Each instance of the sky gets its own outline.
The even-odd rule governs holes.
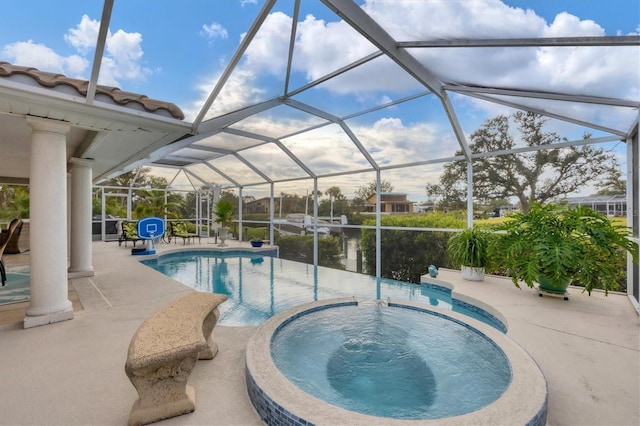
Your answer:
[[[174,103],[184,110],[189,122],[195,117],[264,3],[257,0],[157,0],[115,1],[99,83]],[[397,40],[457,38],[469,35],[480,37],[532,37],[640,35],[640,3],[636,0],[414,0],[392,1],[369,0],[357,2]],[[460,53],[460,49],[442,49],[436,52],[412,51],[437,74],[473,84],[489,84],[616,97],[638,101],[640,94],[640,56],[637,47],[612,51],[596,48],[579,51],[548,48],[497,49]],[[0,60],[84,79],[89,79],[102,6],[100,1],[0,0]],[[431,95],[346,121],[379,165],[391,165],[453,155],[458,146],[443,111]],[[209,112],[208,118],[282,94],[294,0],[279,0]],[[317,0],[302,0],[289,89],[295,89],[376,50]],[[381,58],[301,95],[297,99],[341,117],[424,91],[413,79],[398,74],[397,65]],[[330,126],[283,141],[288,148],[320,174],[367,167],[367,163],[337,126]],[[279,108],[237,125],[237,129],[263,131],[276,138],[288,134],[304,123],[313,124],[316,119]],[[411,200],[421,201],[425,199],[424,184],[436,182],[441,167],[430,166],[401,171],[389,171],[383,175],[398,191],[408,193]],[[512,112],[504,107],[474,99],[451,96],[464,132],[469,135],[491,116]],[[629,115],[604,113],[589,106],[569,105],[585,117],[617,129]],[[371,181],[372,173],[359,177],[321,180],[320,189],[338,184],[349,197],[362,181]],[[262,161],[269,175],[281,178],[296,176],[300,171],[294,163]],[[570,139],[580,138],[586,128],[561,122],[551,122],[549,128]],[[253,180],[244,166],[229,163],[235,178],[246,183]],[[273,153],[266,147],[245,152],[249,159],[272,158]],[[280,184],[278,192],[305,192],[294,184]],[[610,144],[624,166],[624,144]],[[567,105],[549,106],[561,112]]]

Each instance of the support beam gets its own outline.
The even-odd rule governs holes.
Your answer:
[[[274,202],[274,184],[272,181],[270,184],[270,199],[269,212],[270,232],[269,237],[270,241],[270,245],[274,245],[274,207],[275,209]]]
[[[313,201],[314,199],[313,210],[314,225],[313,228],[313,259],[314,259],[313,263],[316,268],[319,264],[318,253],[318,180],[316,177],[314,180],[314,194]]]
[[[227,66],[218,80],[214,88],[205,102],[193,123],[193,130],[198,129],[201,123],[204,119],[214,101],[219,94],[226,83],[242,57],[256,35],[261,26],[264,22],[275,4],[277,0],[266,0],[258,15],[247,32],[243,36],[240,46],[234,53]]]
[[[515,38],[475,39],[458,39],[398,42],[398,47],[403,48],[450,48],[491,47],[565,47],[588,46],[592,47],[603,46],[607,47],[620,46],[636,46],[640,45],[640,36],[600,36],[596,37],[553,37],[531,38]]]
[[[322,2],[339,16],[353,28],[418,81],[437,95],[440,96],[442,87],[440,80],[404,49],[400,49],[397,42],[372,18],[357,4],[353,1],[335,0],[322,0]]]
[[[381,175],[380,171],[376,171],[376,235],[376,278],[381,279],[381,261],[382,263],[381,254],[381,238],[382,240],[381,231]]]
[[[550,92],[530,90],[519,90],[506,88],[488,87],[481,87],[454,85],[445,85],[443,89],[464,94],[477,93],[481,93],[489,95],[494,95],[541,99],[582,103],[633,108],[640,108],[640,102],[622,99],[593,96],[578,95],[563,93]]]
[[[631,137],[627,139],[627,192],[627,225],[631,230],[636,242],[640,243],[640,147],[638,127],[638,122],[636,122],[635,128]],[[627,293],[636,310],[640,313],[640,266],[631,262],[631,257],[627,254]]]
[[[102,13],[95,50],[91,75],[88,86],[86,97],[86,104],[93,104],[97,87],[97,82],[101,67],[104,50],[106,43],[113,6],[115,0],[104,0]]]
[[[474,217],[473,212],[473,163],[471,159],[467,163],[467,227],[470,228],[473,226],[473,221]]]

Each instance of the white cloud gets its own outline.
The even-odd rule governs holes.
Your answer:
[[[381,96],[378,102],[378,105],[384,105],[393,101],[389,96],[385,95]],[[390,107],[393,108],[395,107]]]
[[[205,120],[257,102],[265,99],[264,90],[255,84],[255,74],[252,70],[246,69],[236,69],[226,83],[221,91],[216,98],[211,108],[205,116]],[[186,120],[193,120],[197,115],[208,97],[213,90],[217,81],[219,80],[221,73],[217,73],[212,75],[208,75],[202,78],[201,82],[196,87],[200,96],[182,110],[185,114]]]
[[[637,99],[640,93],[637,71],[640,66],[640,58],[621,49],[594,48],[540,48],[432,49],[412,49],[411,53],[428,69],[450,82],[530,89]],[[549,24],[533,11],[510,7],[497,0],[423,2],[409,1],[388,2],[365,1],[363,9],[380,22],[383,28],[398,40],[450,39],[468,37],[492,38],[525,37],[603,36],[604,29],[592,20],[582,20],[564,11]],[[307,15],[298,24],[292,69],[307,81],[315,80],[377,50],[343,21],[331,22]],[[343,96],[349,96],[364,108],[379,104],[379,99],[392,99],[422,88],[390,59],[381,57],[322,84],[318,88]],[[246,53],[246,58],[239,66],[243,73],[254,73],[254,84],[261,82],[256,76],[268,74],[281,81],[284,77],[291,27],[291,17],[281,12],[274,12],[268,17]]]
[[[67,33],[64,36],[65,41],[72,46],[77,49],[83,56],[93,50],[97,41],[100,25],[99,21],[90,19],[87,15],[83,15],[80,22],[76,28],[69,29]]]
[[[298,25],[292,66],[293,72],[302,73],[308,82],[320,78],[375,51],[375,47],[344,22],[326,22],[308,14]],[[246,59],[240,66],[244,69],[248,69],[257,74],[265,72],[283,81],[286,70],[291,28],[291,17],[281,12],[275,12],[270,14],[247,50]],[[398,66],[387,58],[380,58],[333,79],[322,85],[336,94],[357,94],[361,100],[376,99],[381,95],[372,95],[371,92],[391,90],[402,91],[417,87],[415,80],[400,72]],[[391,74],[395,78],[388,78]]]
[[[259,74],[265,72],[283,79],[286,69],[289,39],[290,39],[291,24],[292,18],[281,12],[274,12],[267,17],[263,25],[252,41],[246,52],[246,60],[241,67],[244,69],[250,69],[252,73]],[[244,38],[246,34],[241,35]]]
[[[296,36],[295,65],[297,70],[305,73],[309,80],[315,80],[341,67],[359,59],[375,51],[377,49],[343,21],[335,22],[327,22],[318,19],[311,15],[307,15],[303,21],[298,24],[298,31]]]
[[[37,44],[30,40],[25,42],[18,42],[7,45],[2,50],[3,56],[15,64],[32,66],[43,71],[61,73],[68,77],[85,79],[89,77],[88,72],[98,35],[99,21],[93,20],[87,15],[83,15],[79,24],[74,28],[68,30],[64,37],[65,41],[79,53],[66,56],[60,55],[52,49],[44,44]],[[108,32],[99,80],[99,84],[121,87],[121,82],[142,81],[154,71],[143,66],[142,34],[134,32],[130,33],[120,29],[114,33]]]
[[[88,68],[89,64],[88,60],[80,56],[76,55],[71,55],[66,57],[64,61],[66,70],[64,75],[71,76],[76,76],[79,78],[83,75]]]
[[[384,131],[391,132],[396,132],[404,129],[401,119],[397,118],[383,118],[374,123],[373,128],[374,130],[384,132]]]
[[[605,32],[604,29],[592,20],[581,20],[577,17],[566,12],[562,12],[557,15],[551,25],[544,28],[541,36],[546,37],[562,37],[571,34],[574,36],[604,36]]]
[[[534,37],[544,28],[545,22],[543,18],[539,17],[532,12],[507,6],[498,0],[446,1],[403,1],[397,2],[373,1],[369,0],[363,5],[363,9],[381,24],[381,25],[391,36],[400,41],[461,38],[470,36],[482,38],[499,37]]]
[[[283,144],[315,173],[320,175],[339,172],[345,172],[351,170],[365,169],[371,167],[368,162],[358,149],[338,125],[333,124],[281,140]],[[351,180],[351,176],[342,178],[347,181]]]
[[[640,67],[639,55],[630,55],[622,49],[553,47],[555,48],[415,49],[410,50],[428,69],[451,82],[531,89],[545,89],[554,91],[634,98],[640,93],[636,70]],[[582,20],[563,11],[550,24],[532,11],[508,6],[497,0],[423,2],[409,1],[388,2],[365,1],[363,9],[380,22],[383,28],[398,40],[414,40],[471,37],[530,37],[603,36],[605,30],[592,20]],[[375,47],[343,21],[326,21],[307,14],[298,24],[292,69],[308,81],[313,81],[375,51]],[[340,95],[354,95],[353,100],[365,105],[376,105],[381,98],[391,99],[420,87],[414,79],[406,74],[391,59],[380,58],[341,75],[318,87]],[[291,17],[279,11],[270,14],[247,50],[244,61],[237,68],[244,74],[252,74],[253,84],[260,84],[259,76],[270,75],[280,81],[284,80],[291,27]]]
[[[202,30],[200,34],[204,36],[211,43],[216,39],[228,39],[228,32],[224,26],[216,22],[212,22],[212,23],[208,25],[206,24],[202,26]]]
[[[69,77],[79,78],[88,68],[89,62],[85,59],[77,55],[72,55],[65,57],[57,53],[45,45],[34,43],[30,40],[25,42],[17,42],[5,46],[2,51],[2,56],[6,58],[11,62],[17,65],[27,65],[43,71],[63,74]]]
[[[616,48],[530,47],[526,48],[444,49],[410,49],[425,67],[452,82],[519,88],[638,99],[640,92],[637,71],[640,65],[636,47]],[[497,0],[451,1],[372,1],[364,1],[364,10],[378,20],[384,29],[399,41],[476,37],[483,38],[592,36],[601,36],[606,33],[598,23],[565,13],[558,14],[551,23],[531,11],[510,7]],[[283,81],[291,28],[291,17],[281,12],[274,12],[268,17],[224,91],[214,103],[216,115],[277,94],[260,85],[265,74]],[[375,51],[375,47],[342,21],[326,21],[309,14],[298,23],[293,68],[299,80],[313,81]],[[427,157],[434,158],[451,155],[459,146],[449,130],[441,130],[428,123],[407,123],[399,112],[389,109],[385,118],[367,126],[351,127],[379,162],[408,163]],[[338,77],[314,89],[330,100],[330,94],[351,95],[353,102],[369,100],[370,106],[393,99],[417,85],[390,59],[380,58]],[[298,137],[299,141],[287,141],[293,150],[320,169],[349,170],[363,165],[361,153],[344,143],[344,137],[328,127]],[[508,108],[496,104],[466,100],[465,107],[459,110],[459,114],[479,114],[469,120],[482,123],[485,117],[510,112]],[[397,172],[398,180],[407,174],[406,180],[394,182],[399,190],[414,185],[416,179],[407,172]],[[283,125],[261,118],[252,122],[258,131]],[[587,120],[599,114],[596,110],[584,111],[575,109],[576,116]],[[203,100],[214,86],[210,83],[203,86]],[[303,127],[305,122],[286,124]],[[572,112],[568,105],[560,112]]]
[[[112,36],[108,37],[106,44],[106,54],[103,60],[99,81],[102,84],[108,84],[112,81],[116,86],[120,80],[131,81],[136,81],[143,80],[154,71],[142,66],[142,60],[144,53],[142,49],[142,35],[139,33],[128,33],[122,30],[118,30]]]
[[[436,124],[421,122],[406,125],[400,117],[386,117],[376,121],[372,126],[361,126],[354,128],[354,132],[370,152],[376,161],[381,165],[392,165],[405,164],[453,155],[458,146],[448,131],[442,131]]]

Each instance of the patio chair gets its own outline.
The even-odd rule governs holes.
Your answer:
[[[196,233],[190,232],[187,230],[187,226],[185,222],[179,221],[173,221],[169,222],[170,226],[170,230],[171,238],[182,238],[184,245],[190,239],[193,241],[196,237],[201,243],[200,236]]]
[[[29,240],[29,234],[28,229],[25,237],[21,233],[26,223],[27,227],[29,222],[25,223],[23,220],[16,218],[11,221],[18,223],[12,235],[8,235],[8,230],[3,230],[0,234],[0,246],[6,242],[7,244],[4,252],[8,254],[17,254],[29,250],[28,238]]]
[[[7,279],[5,266],[3,258],[4,252],[11,238],[18,227],[22,224],[22,220],[18,219],[13,219],[10,224],[6,233],[6,237],[0,245],[0,272],[1,286],[5,286],[6,281]]]
[[[133,246],[135,247],[137,241],[141,240],[137,233],[137,221],[123,221],[121,225],[122,232],[118,240],[120,246],[124,242],[127,247],[127,241],[133,242]]]

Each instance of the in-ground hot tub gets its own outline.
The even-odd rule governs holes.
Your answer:
[[[358,301],[354,299],[335,299],[302,305],[277,315],[263,324],[249,342],[246,362],[248,391],[255,408],[267,424],[462,424],[519,424],[544,425],[546,421],[546,382],[540,370],[528,354],[508,337],[486,324],[456,313],[406,301]]]

